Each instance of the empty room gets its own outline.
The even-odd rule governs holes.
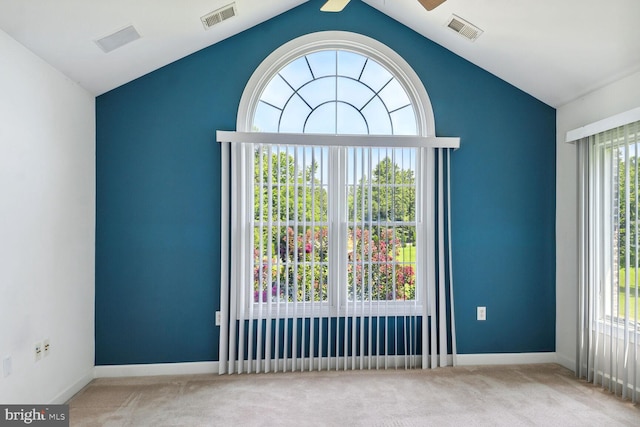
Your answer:
[[[640,301],[638,197],[640,131],[640,1],[305,0],[80,1],[0,0],[0,423],[86,426],[199,425],[640,425]]]

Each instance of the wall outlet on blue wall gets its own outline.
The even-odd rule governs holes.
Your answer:
[[[482,306],[478,306],[480,307],[477,307],[477,320],[482,321],[486,320],[486,307]]]

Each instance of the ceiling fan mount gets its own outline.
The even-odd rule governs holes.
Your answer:
[[[350,1],[351,0],[329,0],[319,9],[324,12],[339,12],[343,10]],[[431,11],[446,1],[447,0],[417,0],[427,11]]]

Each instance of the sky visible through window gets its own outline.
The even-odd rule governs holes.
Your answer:
[[[302,56],[285,66],[264,89],[254,115],[254,129],[263,132],[315,133],[326,134],[417,135],[417,128],[414,110],[410,100],[405,91],[391,73],[375,61],[362,55],[345,51],[321,51]]]
[[[268,84],[263,91],[255,111],[253,129],[260,132],[305,133],[359,135],[418,135],[414,108],[406,92],[396,78],[384,67],[372,59],[357,53],[341,50],[324,50],[302,56],[287,64]],[[385,157],[394,158],[400,168],[415,171],[415,150],[407,149],[401,151],[388,149],[372,149],[372,155],[376,162]],[[349,161],[354,168],[348,175],[348,184],[354,184],[361,177],[363,162],[361,149],[350,153]],[[303,163],[308,167],[316,155],[310,148],[305,150]],[[328,178],[328,162],[324,160],[322,177]]]

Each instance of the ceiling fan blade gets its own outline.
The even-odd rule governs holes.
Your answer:
[[[418,0],[421,5],[427,10],[430,11],[437,7],[446,1],[447,0]]]
[[[324,12],[339,12],[343,10],[350,1],[351,0],[328,0],[321,8],[320,10]]]

